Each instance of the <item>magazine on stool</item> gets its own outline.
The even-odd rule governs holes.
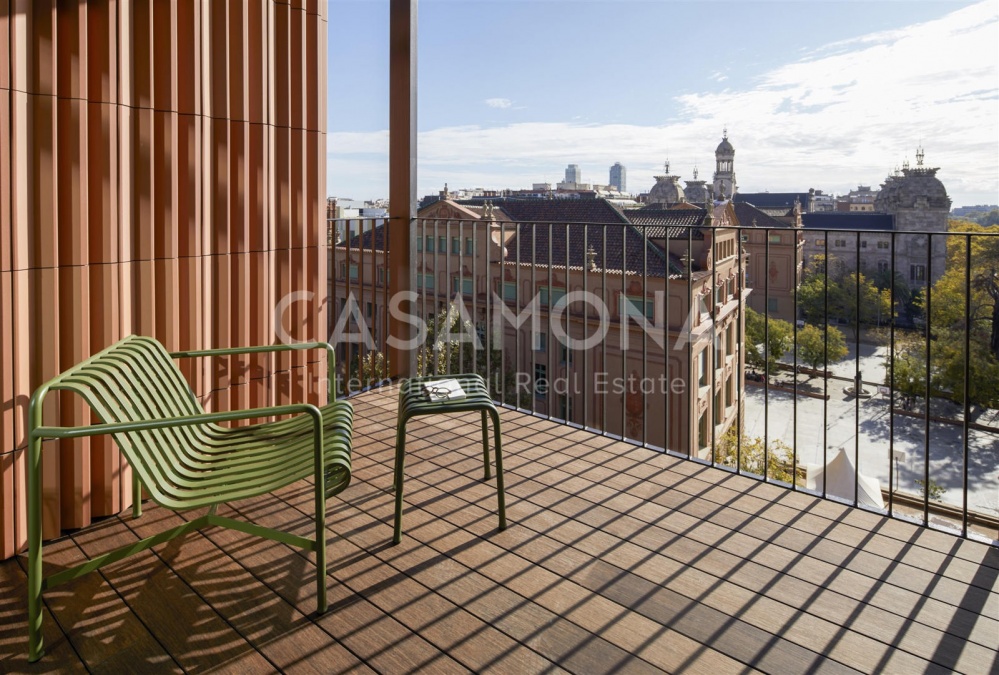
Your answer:
[[[467,396],[457,379],[447,379],[422,383],[423,393],[426,400],[432,402],[439,402],[460,400]]]

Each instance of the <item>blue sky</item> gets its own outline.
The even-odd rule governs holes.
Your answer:
[[[785,191],[815,188],[840,194],[861,183],[878,185],[892,168],[913,157],[920,142],[956,205],[999,201],[999,2],[861,1],[712,1],[424,0],[419,4],[418,67],[418,194],[434,193],[443,187],[528,187],[534,182],[561,180],[567,163],[580,164],[585,182],[607,183],[609,166],[618,160],[627,166],[629,192],[648,191],[668,157],[672,171],[689,180],[695,163],[703,180],[713,169],[713,152],[726,125],[736,152],[736,171],[741,191]],[[362,200],[387,196],[388,58],[389,0],[330,0],[328,194]]]

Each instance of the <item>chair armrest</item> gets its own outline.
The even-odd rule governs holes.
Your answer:
[[[122,433],[212,423],[281,415],[306,413],[312,416],[316,432],[321,436],[322,430],[322,412],[313,404],[290,404],[286,405],[234,411],[227,411],[188,416],[123,423],[101,424],[73,427],[38,426],[30,430],[30,436],[37,438],[71,439],[118,433]]]
[[[326,349],[328,358],[328,370],[329,390],[327,402],[337,399],[335,372],[335,353],[332,345],[327,342],[303,342],[298,343],[227,348],[222,348],[198,350],[187,350],[170,352],[170,356],[175,359],[184,358],[193,358],[211,356],[223,356],[291,351],[298,351],[316,349]]]

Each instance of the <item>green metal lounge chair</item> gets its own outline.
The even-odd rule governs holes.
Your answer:
[[[302,403],[231,412],[205,413],[173,359],[313,349],[327,349],[331,399],[335,399],[332,348],[324,342],[168,353],[160,343],[149,337],[129,336],[50,380],[35,391],[29,405],[28,491],[28,587],[29,661],[43,657],[41,592],[155,545],[209,525],[227,527],[316,552],[318,612],[327,610],[325,524],[325,500],[346,488],[351,478],[352,407],[348,401],[336,401],[322,407]],[[173,511],[208,507],[207,513],[186,523],[44,578],[42,572],[41,501],[41,468],[43,439],[78,438],[110,434],[133,468],[133,516],[141,515],[141,491],[144,487],[154,502]],[[216,515],[218,504],[264,494],[311,476],[315,482],[315,540]],[[55,390],[71,391],[81,396],[103,424],[78,427],[42,426],[43,405],[48,392]],[[234,428],[219,426],[222,422],[293,414],[292,418]]]

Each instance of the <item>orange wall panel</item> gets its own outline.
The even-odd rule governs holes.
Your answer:
[[[27,400],[40,383],[131,332],[154,335],[173,350],[276,342],[275,306],[294,290],[312,292],[315,300],[288,308],[277,321],[297,339],[317,339],[316,326],[324,326],[325,262],[321,233],[325,214],[325,3],[212,2],[0,0],[0,229],[0,517],[0,559],[13,555],[26,541],[25,445]],[[43,530],[46,538],[130,506],[131,470],[110,439],[47,444],[43,456]],[[179,364],[199,398],[214,409],[269,405],[315,395],[316,355],[287,354],[219,359],[184,359]],[[71,394],[49,397],[44,414],[45,423],[87,424],[92,413]]]

